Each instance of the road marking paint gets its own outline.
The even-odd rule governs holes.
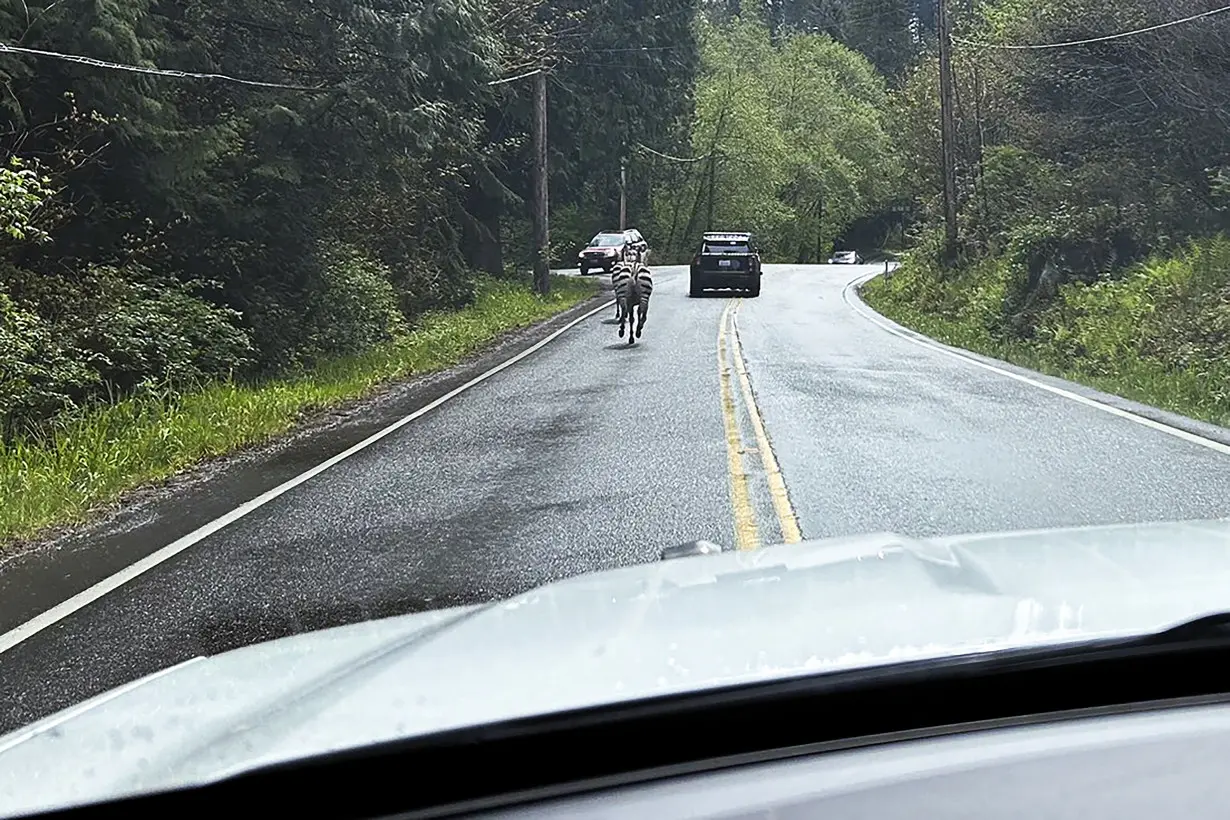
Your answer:
[[[774,508],[777,515],[784,543],[799,543],[802,539],[797,516],[791,504],[785,483],[762,420],[753,392],[740,344],[738,326],[738,311],[741,301],[731,316],[732,330],[730,334],[732,355],[744,398],[745,405],[751,421],[766,476]]]
[[[731,500],[734,516],[736,543],[738,550],[756,550],[761,544],[747,485],[747,477],[743,467],[741,452],[743,448],[736,417],[734,400],[730,382],[730,367],[726,354],[727,346],[726,341],[728,320],[735,302],[729,301],[720,317],[717,344],[717,352],[721,393],[721,403],[726,439]]]
[[[347,449],[310,469],[252,499],[186,535],[152,553],[0,636],[0,653],[5,652],[43,630],[48,628],[211,535],[382,439],[541,349],[580,323],[608,309],[615,303],[612,299],[576,318],[538,342]]]
[[[1103,402],[982,361],[969,354],[947,348],[931,340],[912,336],[895,327],[871,310],[860,307],[861,299],[856,303],[851,297],[851,292],[860,285],[881,274],[877,272],[856,279],[847,284],[843,291],[843,300],[858,314],[887,332],[920,346],[1043,390],[1081,404],[1226,455],[1230,455],[1230,445],[1193,433]]]

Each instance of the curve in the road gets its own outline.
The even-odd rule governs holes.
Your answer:
[[[1166,423],[1166,414],[1033,372],[1014,373],[1012,366],[951,349],[894,325],[857,301],[856,286],[880,272],[866,267],[780,265],[767,267],[763,296],[744,302],[738,321],[742,352],[756,388],[757,401],[806,538],[892,531],[918,536],[1216,517],[1230,513],[1230,474],[1223,456],[1230,454],[1230,431],[1206,431],[1199,423]]]
[[[857,288],[882,274],[878,271],[857,277],[847,284],[842,292],[843,300],[859,315],[890,333],[922,347],[958,359],[1002,376],[1007,377],[1062,397],[1218,452],[1230,456],[1230,445],[1147,417],[1039,380],[1023,374],[1010,371],[974,357],[966,352],[943,345],[920,334],[911,332],[869,308],[858,296]]]

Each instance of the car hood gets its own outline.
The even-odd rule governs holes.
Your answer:
[[[920,540],[893,534],[879,534],[676,559],[565,579],[497,603],[416,614],[309,633],[188,661],[0,738],[0,812],[7,815],[216,780],[252,767],[370,743],[539,714],[755,681],[1008,648],[1156,631],[1199,615],[1230,608],[1230,520],[973,535]]]

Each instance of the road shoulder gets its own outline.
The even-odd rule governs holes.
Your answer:
[[[473,358],[450,369],[390,384],[372,396],[335,407],[308,420],[291,432],[267,444],[202,463],[162,483],[128,493],[107,512],[87,524],[63,529],[11,552],[0,566],[0,633],[13,628],[265,492],[285,482],[437,400],[471,380],[523,352],[610,299],[601,290],[597,295],[539,324],[511,332]]]
[[[1230,429],[1225,428],[1095,389],[1083,384],[1053,376],[986,355],[940,342],[901,324],[878,312],[862,299],[860,291],[862,286],[884,274],[876,273],[870,276],[862,276],[848,283],[844,290],[844,296],[856,311],[863,311],[885,327],[914,342],[953,354],[984,366],[996,368],[1055,389],[1065,391],[1111,408],[1202,438],[1230,447]]]

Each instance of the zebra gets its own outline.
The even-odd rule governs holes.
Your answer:
[[[619,336],[624,337],[625,321],[628,327],[628,345],[634,344],[636,338],[640,338],[647,315],[650,298],[653,288],[652,275],[650,269],[643,264],[622,263],[614,266],[612,277],[620,323]],[[634,310],[636,314],[634,326]]]
[[[643,261],[638,252],[634,249],[629,248],[624,250],[619,260],[613,267],[611,273],[613,286],[620,269],[621,268],[629,268],[634,272],[637,265]],[[617,297],[616,302],[616,321],[620,321],[624,319],[623,305]],[[622,338],[622,330],[620,334]]]

